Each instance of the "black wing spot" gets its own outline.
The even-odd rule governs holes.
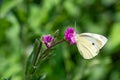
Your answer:
[[[95,43],[92,43],[92,45],[95,45]]]

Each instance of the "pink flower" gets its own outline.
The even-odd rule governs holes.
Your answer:
[[[74,28],[70,27],[65,31],[65,39],[71,43],[69,44],[73,44],[72,45],[76,43],[75,41],[75,37],[74,36],[76,32],[75,32]]]
[[[46,35],[42,37],[42,39],[44,43],[47,47],[48,49],[50,47],[52,42],[54,39],[51,35]]]

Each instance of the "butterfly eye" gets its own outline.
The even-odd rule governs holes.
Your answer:
[[[92,45],[95,45],[95,43],[92,43]]]

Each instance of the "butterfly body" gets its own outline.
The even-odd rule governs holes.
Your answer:
[[[83,33],[81,34],[75,34],[75,38],[76,44],[80,53],[83,57],[83,58],[88,59],[90,59],[94,57],[98,54],[100,49],[104,46],[107,41],[107,40],[108,39],[103,36],[98,34],[90,33]]]

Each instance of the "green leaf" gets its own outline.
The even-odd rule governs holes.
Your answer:
[[[46,53],[40,55],[43,57],[40,58],[38,63],[40,64],[44,62],[49,59],[49,58],[53,56],[52,52],[53,52],[54,49],[52,48],[53,49],[48,49]]]
[[[3,79],[6,80],[12,80],[12,79],[11,75],[8,79]]]
[[[108,42],[107,48],[108,47],[110,51],[116,48],[118,48],[116,47],[120,45],[120,35],[119,37],[120,31],[120,23],[116,23],[113,25],[111,30],[112,30],[110,34],[110,36],[108,40],[109,44]]]
[[[6,14],[8,12],[14,7],[16,6],[24,0],[4,0],[2,6],[1,5],[1,10],[0,17],[4,17]]]
[[[39,39],[36,39],[34,44],[34,48],[32,52],[28,58],[26,65],[26,72],[25,73],[26,75],[30,73],[32,66],[33,59],[37,52],[39,45],[39,41],[40,43]]]
[[[4,44],[6,36],[6,32],[10,27],[11,29],[11,24],[8,20],[4,19],[0,19],[0,44]]]
[[[72,1],[70,1],[66,0],[64,3],[65,10],[69,13],[67,14],[69,14],[75,17],[79,15],[80,13],[80,8],[78,8],[78,6]]]

